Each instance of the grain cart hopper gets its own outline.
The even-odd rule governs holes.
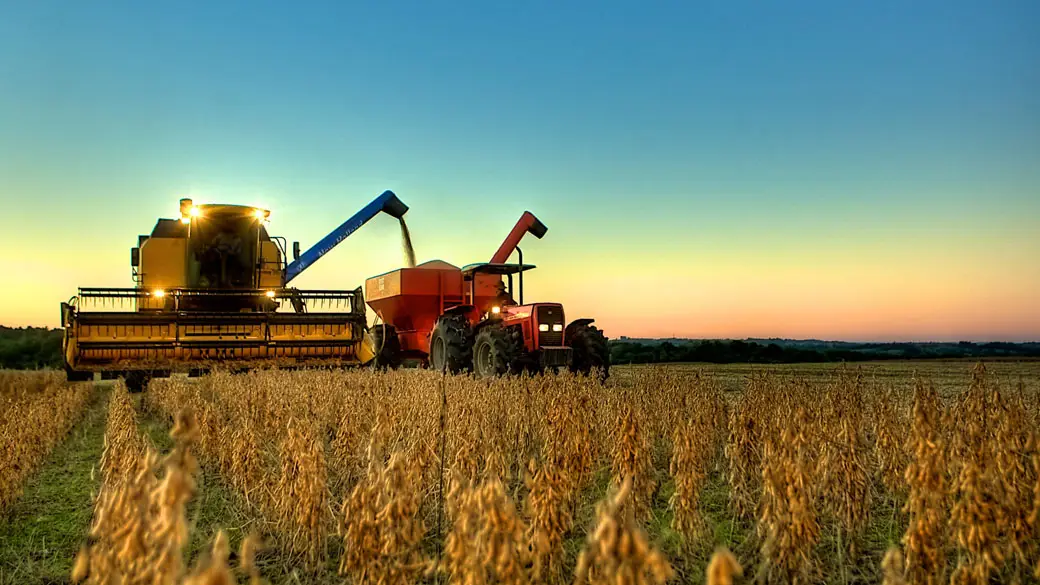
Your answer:
[[[604,375],[609,371],[609,353],[606,338],[592,323],[593,319],[577,319],[566,325],[562,304],[547,302],[524,304],[523,285],[524,273],[536,267],[523,262],[523,254],[518,245],[526,232],[542,238],[548,229],[532,213],[525,212],[489,262],[458,267],[442,261],[431,261],[412,268],[402,268],[366,280],[365,299],[381,321],[370,328],[379,365],[396,367],[405,359],[417,359],[435,369],[454,373],[471,371],[482,377],[566,367],[576,372],[588,373],[598,367]],[[518,264],[507,263],[514,251],[519,253]]]
[[[61,304],[65,369],[69,380],[92,379],[96,371],[105,379],[124,377],[130,389],[141,390],[151,377],[164,377],[177,370],[196,375],[217,366],[239,371],[262,365],[293,367],[366,364],[375,356],[365,331],[366,311],[361,290],[301,290],[288,286],[302,272],[381,211],[400,219],[408,209],[391,191],[386,191],[301,255],[298,242],[293,242],[293,262],[287,260],[285,240],[266,231],[269,210],[237,205],[216,204],[196,205],[191,199],[181,199],[179,219],[159,219],[150,235],[138,236],[138,245],[130,250],[134,288],[83,288],[68,302]]]

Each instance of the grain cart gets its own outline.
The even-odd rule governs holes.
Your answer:
[[[527,232],[541,239],[548,229],[532,213],[525,212],[489,262],[472,264],[459,268],[446,262],[435,260],[410,268],[402,268],[365,280],[365,299],[380,321],[370,327],[378,366],[398,367],[404,359],[414,359],[436,370],[450,372],[473,372],[481,377],[561,368],[587,373],[598,367],[605,378],[609,368],[609,352],[606,337],[585,317],[566,324],[563,305],[550,302],[524,304],[523,275],[536,266],[523,263],[523,253],[518,244]],[[518,254],[518,264],[506,262],[515,250]]]
[[[178,219],[159,219],[149,235],[138,236],[138,245],[131,249],[133,288],[80,288],[77,295],[61,305],[65,370],[70,381],[92,379],[96,372],[104,379],[123,377],[132,390],[141,390],[151,377],[165,377],[178,370],[197,376],[213,366],[241,370],[262,365],[289,367],[365,364],[375,357],[370,342],[366,341],[366,311],[361,290],[300,290],[289,285],[301,273],[381,211],[400,219],[409,208],[388,190],[300,255],[298,242],[293,243],[293,260],[288,262],[285,239],[267,233],[269,210],[241,205],[215,204],[196,205],[191,199],[181,199]]]

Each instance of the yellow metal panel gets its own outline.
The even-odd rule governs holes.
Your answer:
[[[261,267],[259,284],[260,288],[267,289],[273,289],[282,287],[281,258],[281,254],[276,244],[272,241],[265,241],[261,243]]]
[[[140,249],[141,262],[142,286],[150,290],[186,287],[186,240],[182,238],[164,238],[152,237],[145,240]]]

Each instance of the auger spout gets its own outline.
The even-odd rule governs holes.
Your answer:
[[[490,262],[494,264],[505,263],[509,258],[523,237],[528,232],[540,239],[544,236],[547,231],[547,227],[529,211],[525,211],[514,227],[494,255]]]
[[[384,212],[393,217],[398,219],[402,218],[409,208],[392,191],[387,190],[303,253],[286,267],[284,280],[286,284],[294,279],[337,245],[378,214]]]

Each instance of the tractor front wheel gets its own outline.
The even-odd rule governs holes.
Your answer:
[[[596,327],[590,324],[586,324],[576,328],[571,332],[568,343],[572,349],[572,356],[571,371],[577,373],[590,374],[594,368],[599,368],[601,379],[605,380],[609,375],[610,358],[609,347],[605,335]]]
[[[374,368],[380,370],[388,368],[393,369],[397,369],[401,364],[401,350],[400,341],[393,326],[385,325],[379,325],[371,328],[369,332],[375,349],[376,355],[372,362]]]
[[[489,325],[480,330],[476,337],[473,348],[474,370],[479,377],[496,377],[508,373],[513,373],[517,372],[518,345],[515,335],[515,328],[507,328],[500,325]]]
[[[440,372],[453,374],[470,370],[472,366],[472,355],[471,328],[469,322],[464,315],[442,315],[438,320],[432,332],[430,340],[430,353],[429,360],[432,369]]]

